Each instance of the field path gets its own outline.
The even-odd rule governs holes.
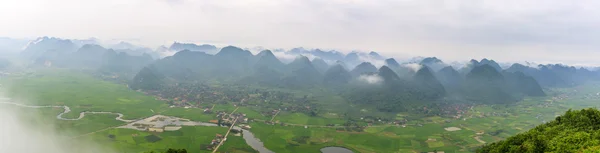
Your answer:
[[[234,126],[238,118],[235,118],[235,119],[227,132],[224,136],[220,143],[216,146],[212,153],[215,153],[219,148],[226,140],[228,135],[230,134],[231,130]]]
[[[483,144],[487,143],[486,142],[480,139],[480,136],[475,136],[474,139]]]
[[[278,115],[281,110],[278,110],[276,114],[274,115],[270,121],[270,122],[274,122],[273,121],[277,115]]]
[[[229,115],[231,115],[236,112],[239,108],[239,106],[235,108]]]

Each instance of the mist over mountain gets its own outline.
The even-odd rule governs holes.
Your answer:
[[[118,50],[133,50],[138,48],[137,46],[127,42],[123,41],[122,41],[118,43],[110,46],[111,49]]]
[[[419,62],[420,65],[424,65],[428,67],[433,71],[438,71],[447,66],[449,66],[449,65],[445,63],[441,60],[435,57],[429,57],[425,58]]]
[[[72,55],[71,60],[75,65],[85,67],[97,67],[103,62],[103,58],[99,58],[99,57],[103,57],[108,50],[105,48],[99,45],[90,44],[86,44],[80,48],[74,53]]]
[[[432,95],[425,95],[423,96],[432,97],[440,97],[446,94],[446,90],[442,84],[440,82],[435,76],[431,69],[427,66],[423,66],[422,68],[417,71],[413,78],[414,78],[415,83],[424,90],[426,91],[422,93],[427,93]]]
[[[21,55],[29,55],[27,59],[34,60],[36,65],[91,70],[109,76],[124,76],[132,89],[157,90],[164,86],[180,83],[189,83],[216,82],[228,84],[250,84],[270,87],[309,90],[313,88],[321,88],[335,91],[350,103],[365,105],[371,102],[390,107],[379,107],[383,111],[406,111],[419,105],[428,105],[439,102],[448,103],[442,99],[450,96],[454,99],[463,99],[472,103],[501,104],[517,102],[526,96],[545,96],[544,87],[570,86],[598,78],[598,72],[559,64],[534,67],[514,64],[504,71],[495,60],[484,59],[480,61],[472,60],[458,71],[450,65],[460,65],[456,63],[448,64],[435,57],[418,57],[401,64],[393,58],[386,58],[375,52],[366,53],[360,52],[353,52],[346,55],[336,51],[309,50],[302,48],[296,48],[289,51],[281,50],[276,51],[264,50],[254,54],[248,50],[233,46],[226,46],[213,54],[207,53],[216,47],[191,44],[175,43],[169,47],[161,46],[155,50],[139,47],[135,50],[127,49],[109,49],[97,44],[86,44],[80,47],[71,41],[57,38],[44,37],[30,43],[22,52]],[[281,60],[281,56],[290,56],[296,55],[293,60],[286,64]],[[185,49],[170,56],[166,53],[171,53],[175,49]],[[378,66],[368,61],[384,63]],[[167,56],[159,59],[155,58],[156,55]],[[384,93],[377,96],[367,94]],[[186,48],[196,49],[196,51],[188,50]]]
[[[85,45],[100,45],[104,44],[99,39],[95,38],[91,37],[93,38],[83,39],[71,39],[72,43],[74,43],[76,46],[81,47]]]
[[[341,61],[338,60],[337,62],[336,60],[334,64],[340,65],[346,69],[349,69],[349,67],[345,62]]]
[[[270,50],[266,50],[262,51],[258,54],[256,56],[258,59],[254,66],[255,69],[262,68],[267,68],[275,70],[280,72],[284,71],[285,67],[285,64],[280,61]]]
[[[368,55],[372,58],[378,60],[384,60],[385,58],[385,57],[374,51],[370,51]]]
[[[1,0],[0,5],[0,120],[0,153],[297,153],[600,153],[600,54],[600,1],[528,0],[495,1],[491,0],[162,0]]]
[[[218,51],[216,46],[206,44],[200,45],[199,45],[192,43],[186,43],[174,42],[169,48],[169,50],[176,51],[176,52],[179,51],[186,50],[204,52],[210,54],[216,54]]]
[[[348,54],[344,57],[343,62],[344,60],[344,64],[345,63],[350,67],[354,67],[360,63],[360,58],[358,53],[357,52],[353,52]]]
[[[495,69],[496,71],[501,72],[502,70],[502,69],[498,63],[497,63],[493,60],[489,60],[485,58],[480,61],[474,60],[476,59],[471,59],[466,65],[459,70],[460,73],[464,75],[465,75],[473,69],[473,68],[484,65],[488,65]]]
[[[394,71],[397,75],[401,77],[408,78],[412,77],[415,73],[417,71],[422,67],[422,65],[415,63],[405,63],[401,64],[397,62],[394,58],[390,58],[385,60],[385,66]]]
[[[400,79],[400,78],[393,70],[386,66],[382,66],[378,71],[378,75],[382,77],[383,78],[385,82],[392,82],[399,81]]]
[[[324,79],[323,83],[327,86],[335,86],[344,85],[348,83],[352,79],[352,75],[342,66],[337,64],[332,66],[324,73]]]
[[[323,59],[319,58],[316,58],[312,60],[312,63],[313,65],[319,72],[324,73],[330,68],[329,64],[326,63]],[[344,67],[343,65],[342,67]]]
[[[41,37],[37,39],[28,43],[25,48],[21,53],[22,56],[26,58],[35,59],[40,58],[42,55],[45,58],[58,58],[62,54],[66,54],[74,52],[78,49],[76,45],[69,40],[59,39],[61,38],[47,37]]]
[[[351,72],[352,75],[356,77],[365,74],[372,74],[377,73],[378,69],[372,64],[368,62],[363,62],[355,67]]]
[[[394,58],[390,58],[385,60],[385,65],[391,68],[399,68],[400,66],[400,65]]]
[[[475,66],[466,76],[464,87],[465,92],[467,95],[467,99],[475,101],[476,100],[486,99],[486,103],[496,103],[515,102],[519,99],[512,95],[510,91],[511,91],[507,84],[507,80],[503,77],[501,73],[496,70],[493,66],[486,64],[482,64],[484,65]]]
[[[16,39],[4,37],[0,37],[0,53],[13,52],[18,52],[20,51],[28,44],[29,40],[21,39]]]
[[[528,66],[521,64],[515,63],[505,71],[512,72],[521,72],[534,78],[539,82],[541,86],[550,87],[569,87],[577,85],[585,82],[589,80],[597,79],[600,75],[597,70],[594,72],[587,69],[583,68],[578,69],[572,66],[568,66],[560,64],[556,64],[538,65],[534,67]]]
[[[322,74],[314,67],[309,59],[305,56],[299,56],[292,62],[287,65],[286,68],[290,71],[286,76],[283,81],[287,83],[289,85],[293,87],[306,86],[310,86],[318,83],[321,82],[322,78]]]
[[[542,96],[546,96],[541,86],[533,77],[525,75],[523,72],[506,72],[506,70],[503,74],[507,81],[510,89],[515,90],[527,96],[535,96],[537,97]]]
[[[109,76],[121,76],[125,79],[130,79],[141,69],[152,62],[153,58],[150,54],[144,53],[137,55],[131,55],[125,51],[116,51],[112,49],[108,49],[96,44],[86,44],[78,48],[76,44],[73,43],[69,40],[65,40],[57,38],[42,37],[28,44],[26,48],[21,53],[21,57],[27,61],[32,61],[30,66],[37,67],[54,67],[78,69],[80,70],[91,71]]]
[[[326,62],[320,58],[316,58],[311,61],[307,56],[297,56],[291,63],[283,64],[272,51],[263,51],[255,55],[246,50],[231,46],[222,49],[217,54],[212,55],[201,52],[181,51],[174,55],[157,61],[150,65],[144,72],[140,72],[136,78],[143,80],[144,73],[149,74],[150,80],[159,86],[176,80],[195,81],[213,81],[247,84],[256,84],[281,88],[308,89],[315,87],[322,87],[339,91],[348,102],[360,104],[366,103],[353,99],[358,95],[377,99],[371,99],[382,105],[391,105],[400,99],[411,101],[426,101],[433,102],[440,101],[447,96],[463,99],[472,103],[500,104],[517,102],[526,96],[541,96],[545,95],[542,84],[538,82],[536,77],[531,76],[524,72],[503,71],[495,61],[484,59],[480,61],[473,60],[466,66],[462,68],[463,74],[437,58],[423,58],[417,63],[408,63],[400,64],[392,58],[385,60],[386,65],[379,68],[368,62],[362,62],[349,70],[341,59],[323,71]],[[411,104],[399,106],[393,104],[393,107],[379,108],[385,111],[401,111],[418,104]],[[365,93],[384,93],[380,97],[366,96]],[[581,70],[581,74],[597,74],[594,72]],[[304,53],[311,51],[296,49],[295,53]],[[429,66],[439,67],[444,66],[437,71],[432,70]],[[131,85],[135,87],[144,87],[144,85]],[[397,100],[382,100],[382,99],[395,98]],[[360,56],[358,53],[350,56]]]
[[[449,66],[443,68],[436,73],[436,75],[442,85],[450,92],[460,90],[461,85],[463,84],[464,80],[458,71],[456,71],[453,67]]]
[[[325,51],[318,49],[316,49],[312,52],[303,52],[306,53],[311,53],[311,54],[324,60],[334,61],[341,60],[342,60],[344,56],[343,53],[342,53],[335,51]]]

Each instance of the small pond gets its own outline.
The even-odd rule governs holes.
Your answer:
[[[353,153],[353,151],[346,148],[340,147],[326,147],[319,150],[323,153]]]

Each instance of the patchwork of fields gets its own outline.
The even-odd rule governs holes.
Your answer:
[[[599,83],[591,83],[584,86],[566,89],[555,89],[547,90],[550,96],[541,98],[528,98],[514,105],[505,106],[487,105],[475,106],[459,120],[439,117],[422,117],[416,120],[410,120],[405,126],[381,124],[368,127],[362,132],[341,131],[333,127],[324,126],[329,124],[339,125],[344,123],[345,119],[339,117],[334,110],[315,117],[300,113],[281,112],[273,120],[287,124],[283,126],[279,124],[271,125],[258,121],[250,123],[252,133],[263,142],[267,148],[277,153],[296,152],[319,152],[319,149],[328,146],[340,146],[359,152],[406,152],[441,151],[452,153],[473,152],[475,148],[485,143],[494,142],[527,130],[546,121],[550,121],[570,108],[575,109],[598,106],[600,99],[594,95],[600,91]],[[209,121],[217,118],[214,114],[205,114],[200,108],[170,108],[163,102],[139,92],[133,91],[122,85],[100,80],[85,74],[64,70],[41,71],[20,76],[1,79],[5,94],[14,99],[36,105],[68,105],[73,111],[64,117],[75,118],[83,111],[106,111],[123,113],[125,119],[136,119],[158,114],[180,117],[198,121]],[[208,152],[200,147],[212,140],[216,133],[225,133],[228,129],[220,127],[185,127],[178,131],[159,133],[146,132],[127,129],[110,129],[124,123],[114,120],[116,115],[94,114],[77,121],[62,121],[55,118],[62,110],[53,108],[41,109],[20,108],[25,112],[32,112],[40,117],[31,121],[47,124],[52,124],[57,132],[72,137],[88,134],[74,139],[87,139],[122,152],[142,152],[150,150],[162,151],[166,148],[185,148],[192,152]],[[235,152],[256,152],[239,136],[231,136],[220,151]],[[258,120],[270,120],[271,116],[265,116],[249,107],[242,107],[237,111],[246,114],[250,118]],[[215,105],[214,111],[223,111],[230,112],[236,108],[232,105]],[[402,118],[418,118],[409,114],[397,114]],[[449,131],[443,128],[455,127],[461,130]],[[337,104],[332,104],[324,110],[335,108]]]

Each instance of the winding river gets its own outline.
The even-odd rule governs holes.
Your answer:
[[[143,120],[127,120],[123,119],[124,115],[120,113],[110,112],[81,112],[78,118],[71,119],[62,117],[63,115],[70,112],[70,107],[66,106],[39,106],[20,104],[22,103],[6,102],[10,99],[0,98],[0,104],[7,104],[21,107],[32,108],[62,108],[65,110],[56,116],[57,119],[62,120],[73,121],[80,120],[85,117],[86,114],[112,114],[119,115],[114,119],[116,120],[129,123],[137,122]],[[261,153],[274,153],[274,152],[265,148],[263,143],[259,139],[254,136],[254,134],[247,130],[244,130],[240,127],[237,126],[233,129],[242,130],[243,138],[249,146]],[[217,124],[201,122],[190,121],[182,124],[184,126],[218,126]],[[118,128],[130,128],[125,126],[124,126]],[[134,127],[130,129],[135,129]]]
[[[65,114],[70,112],[71,111],[69,107],[67,106],[35,106],[22,104],[18,103],[8,102],[0,102],[0,104],[8,104],[17,106],[21,107],[32,108],[63,108],[64,110],[63,112],[58,115],[57,116],[56,118],[60,120],[65,120],[72,121],[79,120],[85,117],[85,114],[114,114],[119,116],[114,119],[116,120],[126,122],[132,122],[135,120],[128,120],[122,119],[124,115],[120,113],[108,112],[81,112],[78,118],[70,119],[61,117]]]

